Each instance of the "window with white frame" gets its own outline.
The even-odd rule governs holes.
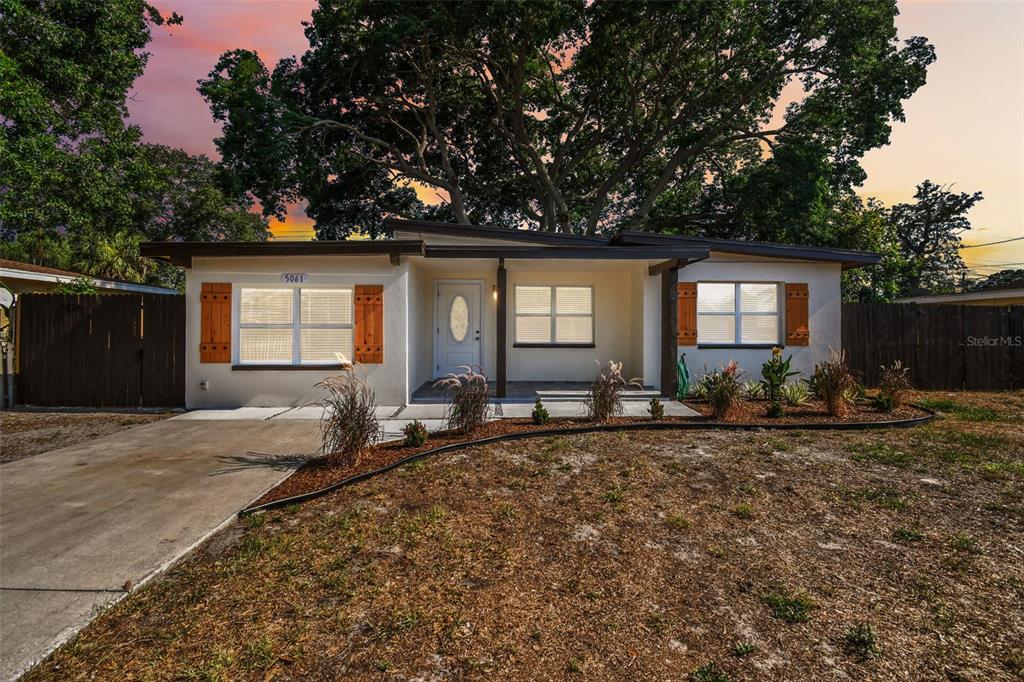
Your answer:
[[[515,345],[591,345],[594,341],[593,289],[589,286],[515,286]]]
[[[697,344],[744,345],[773,345],[779,343],[780,333],[779,294],[778,283],[739,283],[699,282],[697,286]]]
[[[240,364],[336,364],[343,360],[351,361],[353,354],[353,289],[349,287],[332,288],[241,288],[238,315],[238,360]]]

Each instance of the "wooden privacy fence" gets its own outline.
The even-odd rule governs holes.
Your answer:
[[[112,407],[169,407],[184,405],[185,315],[184,297],[179,295],[140,294],[90,295],[24,294],[18,298],[17,310],[18,402],[26,405]]]
[[[850,366],[861,374],[867,386],[877,385],[880,367],[899,360],[908,366],[915,386],[922,389],[975,390],[1000,390],[1024,388],[1024,306],[981,306],[914,304],[844,303],[842,307],[842,345]]]

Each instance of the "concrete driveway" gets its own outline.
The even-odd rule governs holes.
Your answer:
[[[125,596],[125,586],[138,587],[233,518],[237,511],[284,478],[294,464],[293,458],[252,456],[251,451],[276,456],[308,453],[316,449],[317,422],[310,419],[266,418],[262,415],[227,412],[201,419],[187,415],[142,426],[0,466],[0,680],[14,679],[82,628],[103,607]]]

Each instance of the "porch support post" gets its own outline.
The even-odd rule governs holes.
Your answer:
[[[662,321],[661,330],[661,391],[663,396],[674,397],[678,389],[678,383],[676,371],[678,359],[677,337],[678,333],[678,266],[661,271],[661,292]]]
[[[507,397],[507,274],[503,257],[498,259],[497,280],[496,342],[496,398],[503,399]]]

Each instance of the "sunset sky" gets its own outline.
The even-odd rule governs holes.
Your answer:
[[[967,245],[1024,237],[1024,3],[1009,0],[1005,2],[901,2],[897,24],[901,37],[924,34],[936,47],[938,59],[928,72],[928,83],[906,103],[907,122],[895,125],[890,146],[869,152],[863,162],[869,178],[859,193],[890,203],[911,200],[916,184],[927,178],[939,183],[953,183],[959,191],[982,191],[986,198],[969,213],[974,228],[964,236]],[[162,0],[159,8],[184,15],[184,25],[170,29],[155,28],[149,49],[152,54],[145,74],[136,82],[130,106],[131,120],[141,127],[148,141],[180,147],[191,153],[217,156],[213,141],[220,131],[195,88],[197,80],[207,75],[222,51],[235,48],[254,49],[270,68],[281,57],[302,54],[307,46],[300,22],[309,18],[314,2],[303,0]],[[976,274],[986,274],[1008,267],[1024,267],[1024,240],[995,246],[965,249],[963,255]],[[285,223],[273,224],[274,235],[281,238],[309,238],[312,221],[296,206]]]

